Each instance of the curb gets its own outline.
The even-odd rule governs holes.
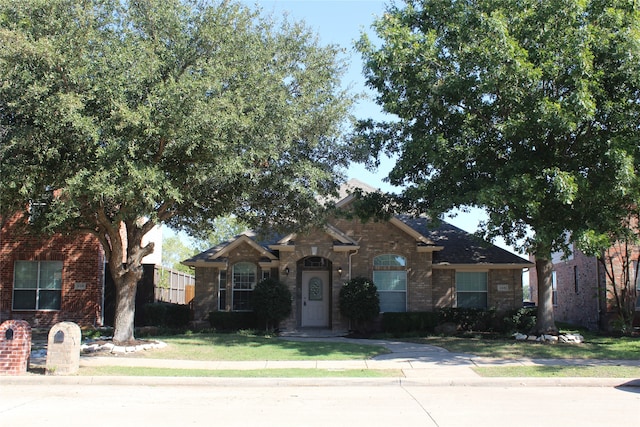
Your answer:
[[[377,386],[446,387],[591,387],[622,388],[640,388],[640,379],[626,378],[484,378],[404,378],[400,377],[390,378],[236,378],[214,377],[146,377],[124,376],[53,376],[28,375],[24,376],[0,376],[0,384],[14,386],[47,385],[55,386],[60,385],[79,385],[108,386],[112,385],[129,386],[188,386],[233,387],[334,387],[342,386],[359,387]]]

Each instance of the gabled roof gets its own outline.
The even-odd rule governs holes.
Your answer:
[[[227,241],[223,242],[182,262],[182,264],[190,266],[206,266],[210,267],[217,263],[226,263],[226,256],[231,250],[243,243],[247,243],[260,253],[262,257],[271,260],[278,260],[277,255],[269,249],[269,246],[281,239],[282,235],[273,233],[266,235],[257,234],[251,231],[247,231],[238,235]]]
[[[407,215],[399,215],[390,219],[389,223],[405,233],[416,241],[416,250],[420,252],[433,252],[433,266],[443,268],[453,265],[458,266],[474,266],[483,265],[500,266],[504,268],[525,268],[532,265],[528,260],[478,238],[474,235],[445,222],[441,221],[436,224],[425,217],[414,217]],[[183,262],[183,264],[193,266],[213,266],[217,263],[226,263],[226,256],[232,249],[244,243],[248,244],[261,254],[264,262],[277,261],[279,251],[295,251],[296,232],[285,235],[270,233],[260,241],[255,233],[249,232],[237,236],[233,239],[222,243]],[[358,250],[361,246],[356,241],[333,225],[325,224],[324,231],[335,240],[334,251]],[[365,192],[373,192],[377,190],[355,179],[342,186],[340,190],[340,200],[336,203],[336,207],[344,207],[354,199],[352,192],[358,188]]]
[[[526,259],[490,243],[482,240],[476,236],[441,220],[437,226],[426,217],[411,217],[404,214],[396,217],[417,232],[425,236],[431,241],[444,249],[433,254],[433,266],[460,265],[474,265],[485,264],[524,267],[528,267],[532,264]]]

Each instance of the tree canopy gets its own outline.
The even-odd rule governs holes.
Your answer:
[[[596,235],[621,224],[628,208],[638,200],[638,178],[640,106],[640,12],[635,2],[586,0],[479,0],[464,2],[452,0],[408,0],[401,6],[391,6],[373,26],[382,43],[377,46],[364,35],[357,45],[364,58],[368,85],[378,92],[377,102],[398,119],[376,123],[368,120],[359,125],[359,142],[366,152],[398,154],[398,160],[389,176],[391,184],[405,186],[401,201],[407,206],[438,215],[454,207],[477,206],[486,209],[489,218],[482,226],[487,238],[499,236],[536,256],[540,284],[538,330],[554,330],[550,261],[552,251],[567,249],[567,242],[591,233]]]
[[[46,196],[33,227],[49,232],[83,231],[95,234],[104,247],[116,285],[127,282],[128,298],[119,293],[118,300],[133,300],[130,291],[141,273],[140,260],[154,249],[152,245],[141,247],[141,237],[159,222],[201,237],[207,234],[215,218],[230,213],[250,226],[301,227],[318,218],[322,211],[316,197],[333,193],[342,177],[337,171],[347,164],[349,149],[343,138],[352,98],[339,87],[343,64],[337,47],[320,45],[315,35],[303,24],[276,19],[232,1],[160,0],[135,1],[101,0],[0,0],[0,157],[1,161],[0,206],[5,214]],[[133,316],[119,321],[119,313],[133,310],[116,308],[116,340],[132,340]]]

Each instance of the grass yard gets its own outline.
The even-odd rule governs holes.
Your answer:
[[[402,376],[401,370],[381,370],[359,369],[332,370],[328,369],[272,369],[250,370],[218,370],[190,369],[118,367],[82,367],[78,374],[84,376],[148,376],[171,377],[205,377],[228,378],[381,378]]]
[[[202,333],[160,337],[154,338],[167,343],[167,348],[132,354],[131,357],[143,357],[161,359],[172,359],[213,361],[287,360],[364,360],[380,354],[385,354],[389,352],[385,347],[371,345],[347,343],[304,341],[289,341],[271,336],[262,336],[249,333],[227,334],[208,334]]]
[[[477,367],[472,369],[483,377],[547,377],[554,378],[579,377],[602,378],[640,378],[640,367],[614,366],[515,366],[511,367]]]
[[[597,359],[636,360],[640,359],[640,337],[610,337],[591,334],[584,334],[585,342],[580,344],[544,343],[525,341],[517,341],[511,338],[499,339],[477,338],[439,337],[427,337],[414,339],[410,341],[438,346],[457,353],[468,353],[480,356],[507,359],[530,358],[561,359]]]

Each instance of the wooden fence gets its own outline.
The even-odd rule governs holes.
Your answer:
[[[165,268],[161,266],[155,266],[154,275],[154,292],[156,301],[166,302],[180,304],[190,304],[195,296],[195,277],[186,273]]]

